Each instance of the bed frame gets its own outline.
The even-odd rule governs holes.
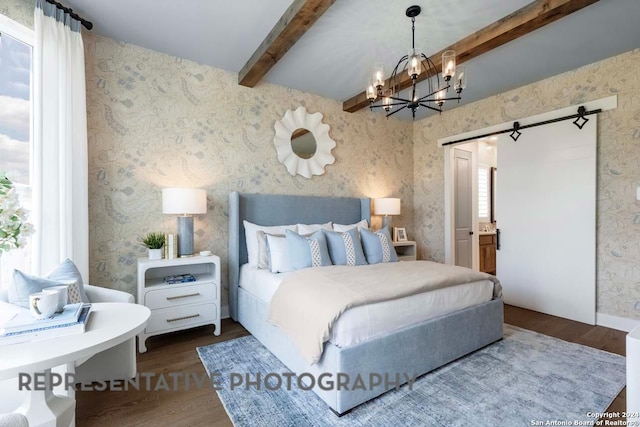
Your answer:
[[[503,298],[495,298],[491,301],[421,323],[372,340],[341,348],[329,342],[325,343],[323,355],[319,363],[311,365],[302,357],[293,343],[280,329],[267,321],[269,309],[268,304],[239,287],[239,267],[247,262],[247,256],[243,220],[266,226],[302,223],[308,224],[332,222],[344,224],[355,223],[363,219],[370,221],[370,199],[252,194],[232,192],[229,196],[229,304],[231,317],[240,323],[295,374],[310,373],[316,377],[323,373],[330,373],[335,381],[337,373],[347,373],[352,380],[359,375],[368,380],[370,374],[388,375],[395,379],[395,374],[422,375],[498,340],[503,337]],[[342,415],[356,406],[382,394],[394,387],[382,384],[367,390],[322,389],[316,384],[313,390],[337,415]]]

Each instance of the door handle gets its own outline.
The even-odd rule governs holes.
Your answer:
[[[500,229],[496,228],[496,250],[500,250]]]
[[[469,235],[473,235],[475,233],[473,231],[469,231]]]

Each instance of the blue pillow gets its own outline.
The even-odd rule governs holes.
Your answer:
[[[29,308],[29,294],[40,292],[44,289],[53,286],[63,285],[66,283],[39,277],[29,275],[19,270],[14,270],[13,275],[13,281],[8,290],[8,302],[25,308]]]
[[[14,270],[13,277],[13,282],[8,290],[8,302],[27,308],[29,307],[29,294],[42,291],[45,288],[52,286],[65,285],[70,285],[70,293],[69,297],[70,301],[74,300],[71,295],[72,289],[77,289],[81,301],[86,303],[90,302],[85,292],[81,275],[75,264],[69,259],[67,259],[58,266],[45,278],[29,275],[18,270]]]
[[[327,266],[331,265],[331,260],[329,255],[325,236],[321,229],[310,236],[306,237],[300,235],[290,230],[286,230],[286,240],[289,253],[290,263],[291,268],[294,270],[310,267]]]
[[[63,282],[67,284],[74,281],[77,285],[81,301],[88,304],[90,302],[86,294],[84,287],[83,279],[77,267],[73,261],[67,258],[67,259],[57,266],[52,272],[48,274],[47,278],[51,280]]]
[[[360,230],[364,252],[368,263],[373,264],[389,262],[397,262],[398,258],[394,248],[392,242],[388,227],[385,227],[375,233],[369,230],[365,229]]]
[[[342,233],[333,231],[323,231],[326,237],[328,249],[333,265],[346,265],[350,266],[367,264],[358,233],[357,228],[353,228]]]

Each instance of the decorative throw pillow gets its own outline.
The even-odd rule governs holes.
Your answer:
[[[326,266],[331,265],[331,259],[328,251],[326,239],[322,229],[309,236],[305,237],[291,231],[286,231],[286,238],[291,268],[294,270],[311,267]]]
[[[269,262],[269,270],[273,273],[277,273],[288,272],[292,270],[289,256],[286,238],[270,234],[266,234],[267,242],[267,247]]]
[[[243,221],[245,232],[245,237],[249,266],[258,267],[259,251],[259,245],[257,235],[257,231],[262,231],[271,234],[280,234],[284,235],[286,229],[289,229],[293,231],[297,231],[297,225],[269,226],[263,226],[251,223],[251,222],[245,220]]]
[[[364,228],[366,229],[369,226],[367,220],[364,219],[354,224],[345,225],[341,224],[333,224],[333,231],[340,232],[344,232],[349,230],[355,228],[359,231]]]
[[[342,233],[331,231],[324,231],[331,260],[334,265],[346,265],[350,266],[367,264],[360,239],[356,227]]]
[[[392,244],[392,240],[389,231],[388,227],[384,227],[384,228],[376,232],[365,229],[361,229],[361,236],[364,252],[368,263],[371,264],[391,262],[397,262],[398,258],[395,249]]]
[[[83,279],[77,267],[70,259],[66,259],[47,276],[48,279],[60,282],[69,286],[69,293],[75,293],[74,289],[77,287],[77,292],[80,296],[80,301],[74,301],[88,303],[90,302],[85,292]],[[71,297],[69,299],[71,303]]]
[[[284,238],[286,236],[283,234],[265,233],[264,231],[260,230],[256,232],[258,243],[258,258],[257,269],[270,269],[269,250],[268,251],[267,235]]]
[[[8,290],[8,302],[27,308],[29,307],[29,294],[39,292],[50,286],[69,285],[69,303],[80,302],[90,302],[84,290],[83,280],[76,266],[71,260],[67,259],[45,278],[29,275],[19,270],[14,270],[13,277],[13,281]]]
[[[59,282],[45,278],[38,277],[29,275],[19,270],[14,270],[13,275],[13,280],[8,289],[8,302],[25,308],[29,308],[29,295],[33,293],[41,292],[42,290],[52,286],[64,285],[66,283]]]
[[[332,230],[332,222],[328,222],[324,224],[297,224],[297,233],[301,235],[309,235],[319,230]]]

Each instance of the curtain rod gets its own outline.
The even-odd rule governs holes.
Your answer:
[[[56,6],[57,8],[62,10],[69,14],[71,17],[81,22],[81,23],[87,30],[91,30],[93,27],[93,23],[89,21],[86,20],[75,13],[73,11],[71,8],[66,7],[60,3],[54,0],[46,0],[46,2]]]
[[[443,143],[442,146],[446,146],[454,144],[502,134],[511,132],[511,137],[515,142],[520,135],[519,130],[558,122],[573,119],[577,119],[573,122],[580,130],[588,120],[585,116],[600,113],[602,109],[587,111],[584,106],[579,106],[577,114],[570,115],[558,118],[543,121],[521,126],[517,121],[513,123],[513,127],[511,128],[475,136],[456,140]],[[579,123],[580,118],[583,122]]]

